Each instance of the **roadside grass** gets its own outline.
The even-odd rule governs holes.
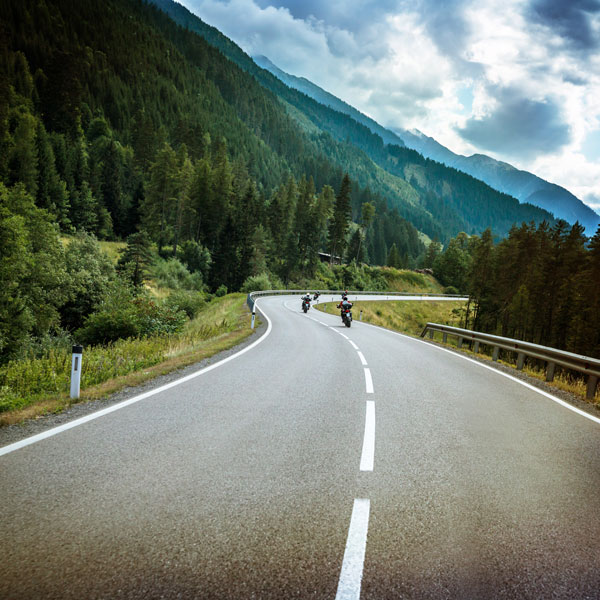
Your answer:
[[[60,412],[73,403],[101,398],[127,387],[134,386],[155,377],[200,361],[221,351],[231,348],[253,333],[249,326],[250,313],[245,305],[246,294],[232,294],[212,300],[178,335],[122,340],[107,346],[99,346],[83,349],[81,391],[79,400],[69,399],[71,360],[71,354],[66,350],[51,349],[43,358],[14,361],[0,367],[0,426],[11,424],[52,412]]]
[[[369,301],[353,303],[353,318],[359,321],[361,309],[363,312],[362,321],[416,337],[419,337],[427,322],[431,322],[460,327],[466,301],[396,301],[376,302]],[[584,400],[586,396],[586,384],[583,378],[557,367],[554,379],[549,385],[572,394]],[[545,368],[527,360],[522,372],[545,382]],[[493,362],[491,355],[481,352],[475,354],[464,340],[460,352]],[[516,369],[516,358],[501,353],[498,363]],[[315,304],[316,309],[338,315],[335,303]],[[448,335],[446,346],[457,349],[457,338]],[[587,401],[600,407],[600,385],[593,400]],[[441,344],[441,334],[436,334],[435,341]]]
[[[128,245],[124,242],[110,241],[99,241],[100,246],[106,255],[116,264],[120,256],[121,251]]]
[[[383,274],[388,284],[388,290],[396,292],[410,292],[433,293],[440,294],[444,292],[444,288],[433,276],[414,272],[409,270],[400,270],[389,267],[382,267]]]
[[[442,301],[428,300],[420,301],[400,300],[398,301],[374,301],[354,302],[352,311],[354,320],[359,322],[361,310],[363,321],[389,329],[415,336],[419,336],[427,322],[434,322],[454,326],[459,326],[462,313],[467,302],[461,301]],[[317,309],[336,314],[340,313],[334,303],[316,304]]]

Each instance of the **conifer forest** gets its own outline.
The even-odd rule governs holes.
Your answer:
[[[139,0],[0,0],[0,365],[62,338],[93,344],[116,339],[177,331],[194,296],[285,286],[366,288],[385,285],[374,267],[430,268],[446,289],[471,295],[464,324],[473,329],[497,333],[600,357],[600,230],[589,240],[578,224],[571,225],[536,207],[523,204],[469,176],[399,146],[389,146],[359,123],[290,89],[258,67],[239,48],[195,19],[179,25],[155,4]],[[179,303],[149,297],[143,283],[151,278],[178,292]],[[102,251],[99,242],[122,242],[123,248],[115,262]],[[138,307],[127,323],[114,315],[124,304]],[[322,262],[324,255],[341,259],[343,267]]]

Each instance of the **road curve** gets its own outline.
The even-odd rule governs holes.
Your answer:
[[[571,411],[519,383],[438,347],[355,321],[348,330],[337,316],[312,310],[303,315],[299,297],[261,298],[258,303],[273,327],[263,341],[229,362],[110,413],[0,455],[0,553],[0,598],[374,598],[600,598],[600,424]]]

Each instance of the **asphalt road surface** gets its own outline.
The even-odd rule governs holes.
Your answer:
[[[335,315],[311,311],[303,315],[299,297],[271,297],[258,300],[271,325],[258,343],[228,362],[80,424],[47,437],[0,449],[0,599],[316,598],[343,599],[434,598],[481,599],[504,598],[600,598],[600,422],[574,412],[517,381],[436,346],[356,322],[348,330]]]

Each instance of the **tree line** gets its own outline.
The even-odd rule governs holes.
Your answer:
[[[507,237],[495,244],[491,230],[485,230],[481,236],[468,236],[462,233],[452,239],[442,253],[440,243],[431,243],[424,261],[426,266],[433,267],[435,275],[443,283],[469,295],[470,300],[464,320],[465,327],[532,342],[590,356],[600,356],[600,228],[591,239],[584,235],[584,228],[577,223],[571,227],[564,221],[560,220],[552,226],[544,222],[538,225],[531,223],[512,227]]]

